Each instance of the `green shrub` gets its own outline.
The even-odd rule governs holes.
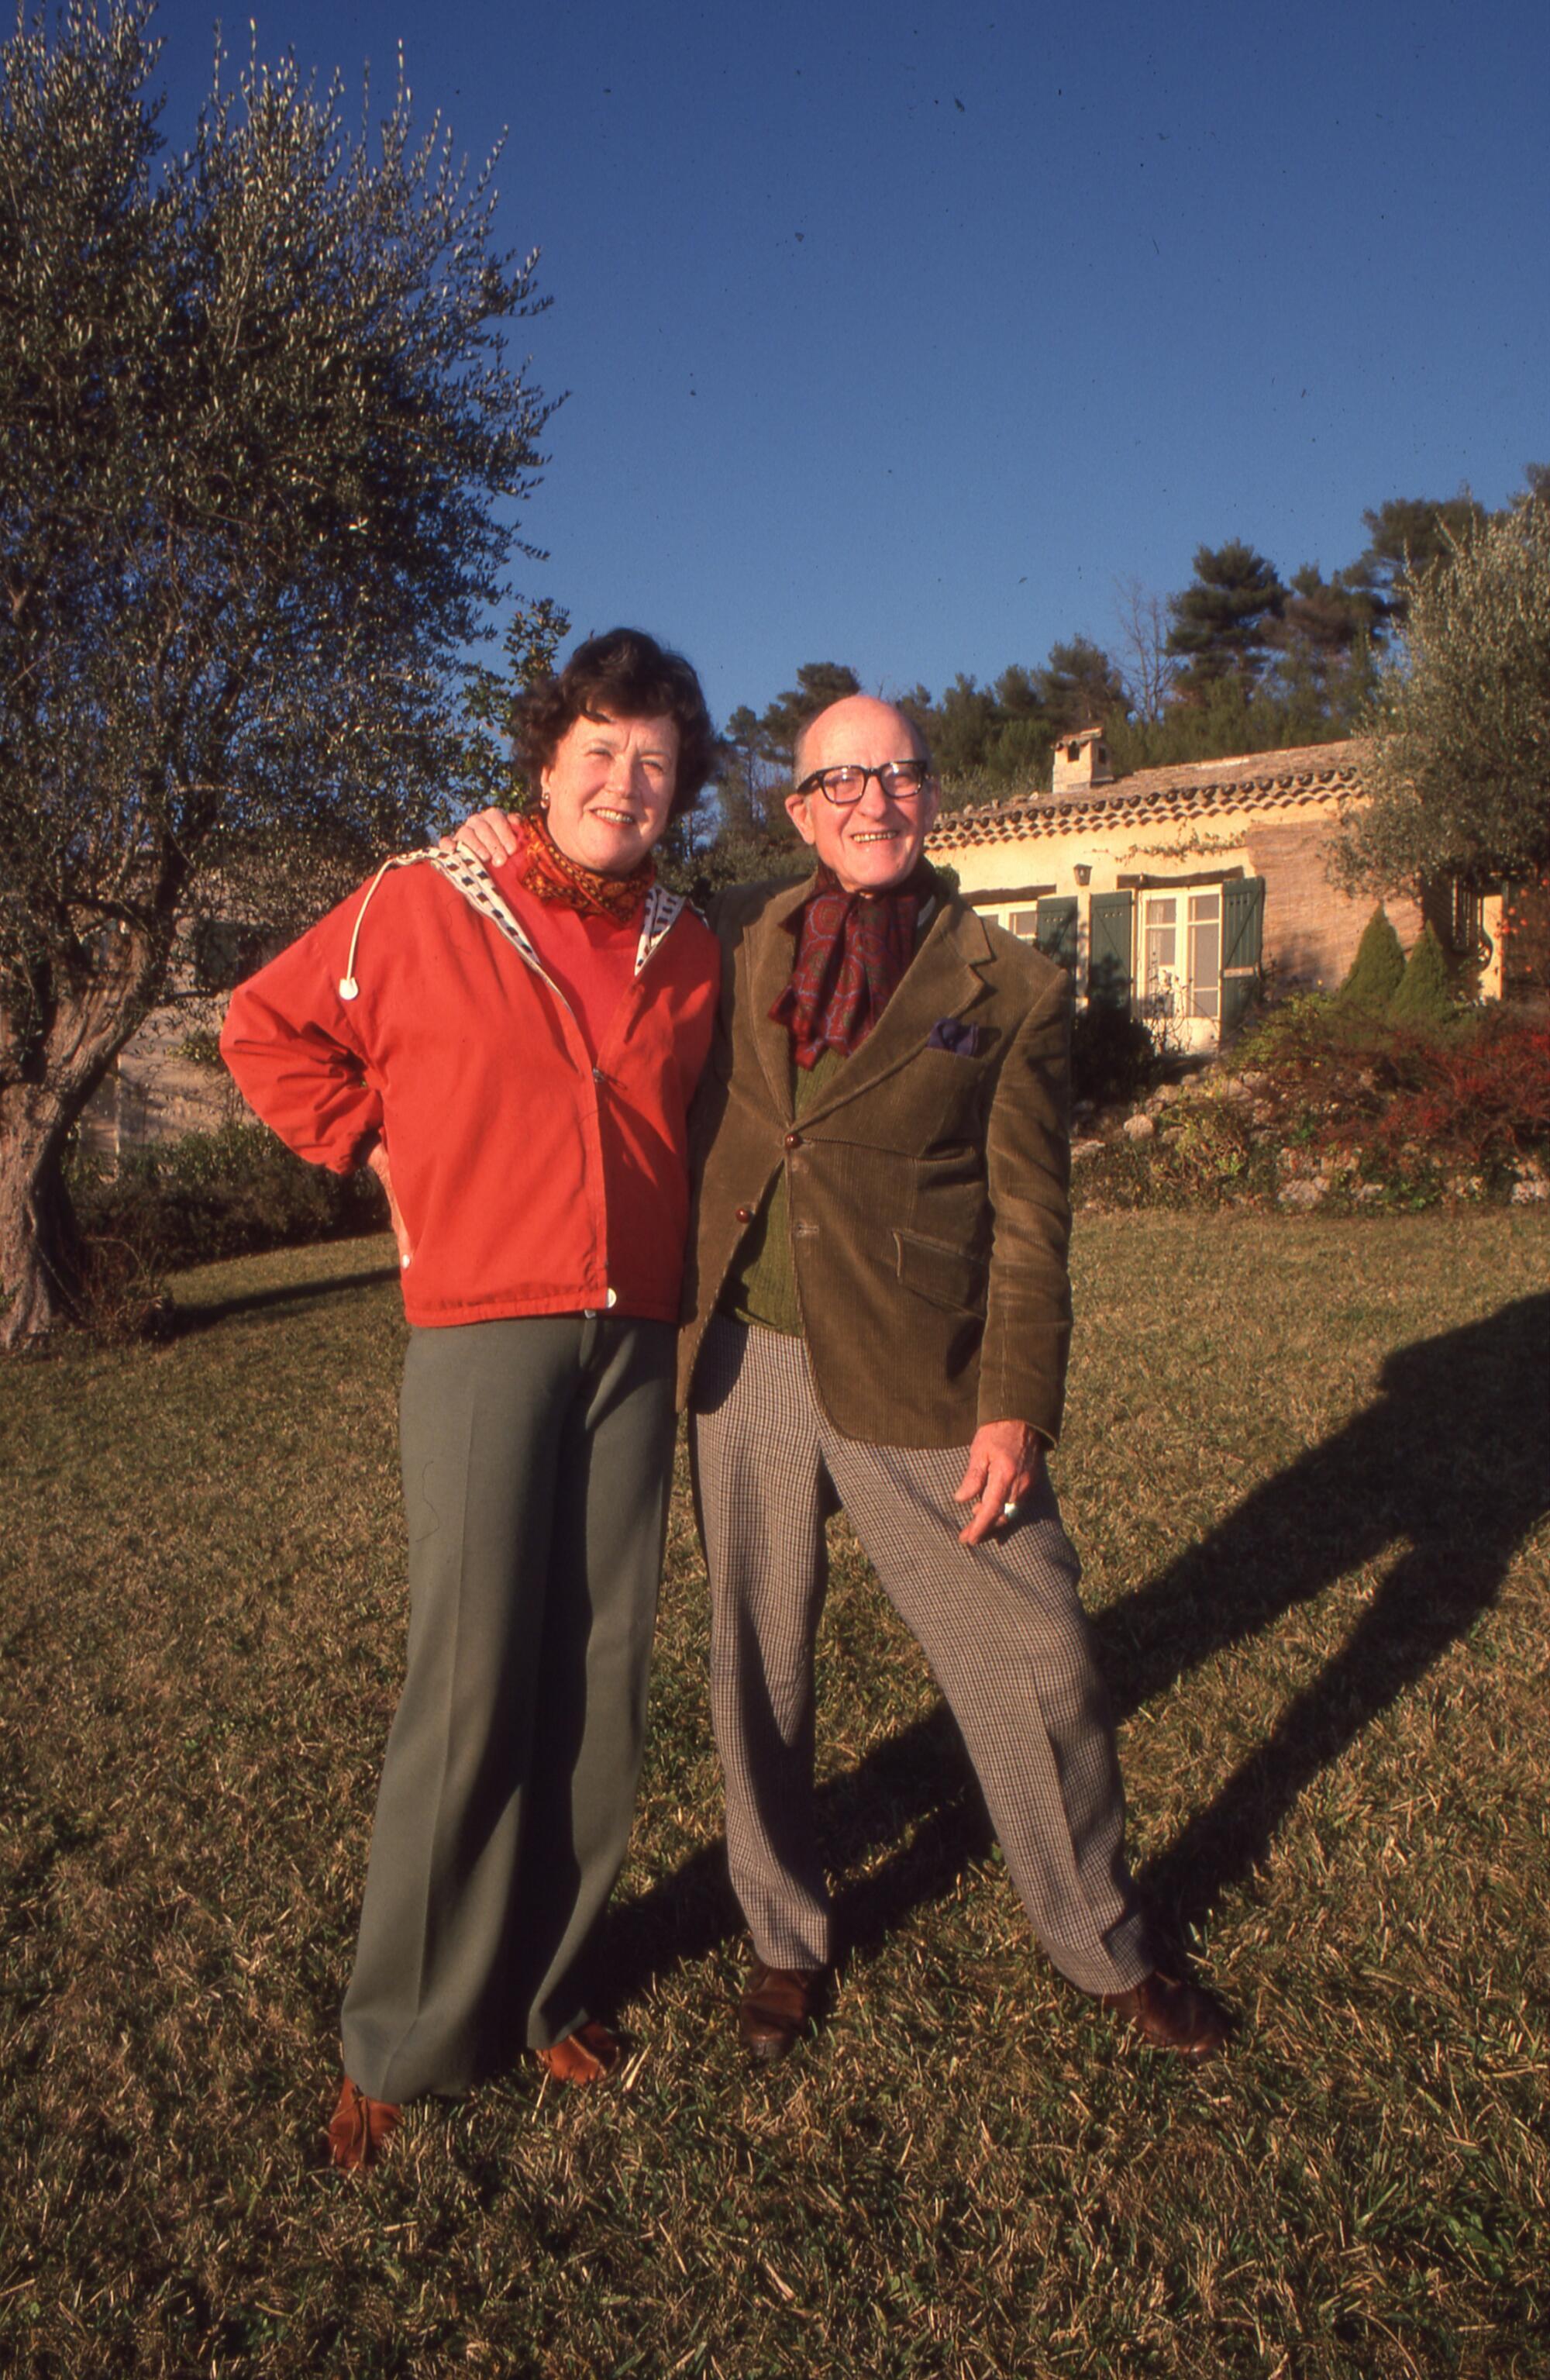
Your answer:
[[[1362,934],[1352,965],[1336,997],[1343,1008],[1377,1017],[1386,1014],[1405,973],[1405,959],[1399,935],[1382,905],[1374,910]]]
[[[114,1172],[83,1159],[74,1168],[71,1191],[87,1242],[131,1252],[138,1270],[146,1273],[278,1247],[352,1235],[380,1229],[385,1220],[381,1192],[368,1172],[342,1178],[297,1159],[264,1125],[237,1123],[127,1152]]]
[[[1103,1105],[1136,1099],[1152,1087],[1159,1073],[1157,1051],[1146,1026],[1132,1016],[1127,1009],[1092,1002],[1074,1019],[1072,1045],[1072,1074],[1074,1097]]]
[[[1456,1019],[1459,1010],[1453,990],[1448,965],[1437,938],[1429,922],[1412,947],[1400,982],[1387,1005],[1389,1022],[1419,1032],[1446,1026]]]
[[[1335,1036],[1346,1033],[1360,1021],[1339,1005],[1338,995],[1307,991],[1279,1002],[1250,1018],[1231,1050],[1231,1062],[1235,1072],[1247,1069],[1277,1071],[1304,1062],[1310,1051],[1325,1049]]]

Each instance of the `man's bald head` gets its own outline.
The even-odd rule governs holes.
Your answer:
[[[811,754],[817,743],[827,747],[831,724],[842,731],[853,726],[868,732],[881,723],[893,723],[902,730],[908,740],[908,756],[930,762],[927,742],[916,723],[899,707],[863,693],[839,698],[804,724],[795,736],[793,759],[793,780],[797,785],[816,767],[834,764],[828,758],[812,759]],[[902,747],[899,757],[906,757]]]

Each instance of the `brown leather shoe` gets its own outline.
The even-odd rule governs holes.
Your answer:
[[[541,2066],[559,2082],[574,2085],[587,2085],[606,2078],[618,2064],[623,2049],[619,2039],[604,2023],[590,2020],[551,2046],[534,2053]]]
[[[1130,2022],[1148,2045],[1201,2062],[1225,2050],[1232,2026],[1222,2006],[1202,1987],[1155,1971],[1127,1991],[1102,1996],[1102,2005]]]
[[[740,2041],[752,2058],[760,2062],[776,2062],[788,2055],[821,2010],[824,1981],[823,1970],[776,1968],[755,1962],[739,2004],[737,2025]]]
[[[326,2129],[332,2164],[342,2170],[357,2172],[379,2161],[400,2120],[400,2106],[369,2098],[347,2075],[343,2078],[334,2111]]]

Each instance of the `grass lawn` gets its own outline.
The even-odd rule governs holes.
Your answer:
[[[684,1496],[675,1501],[642,1808],[608,1947],[635,2052],[621,2085],[564,2095],[525,2063],[462,2104],[415,2109],[381,2175],[353,2186],[322,2168],[319,2131],[337,2076],[334,2029],[404,1631],[394,1411],[402,1330],[385,1240],[254,1259],[183,1278],[177,1336],[157,1347],[78,1349],[0,1370],[0,2369],[18,2374],[963,2375],[1522,2375],[1550,2370],[1550,1818],[1546,1809],[1550,1218],[1496,1211],[1347,1223],[1145,1214],[1080,1221],[1077,1361],[1058,1475],[1120,1715],[1134,1858],[1243,2025],[1230,2059],[1199,2074],[1137,2049],[1035,1952],[932,1682],[841,1528],[819,1671],[825,1805],[850,1947],[833,2022],[808,2050],[771,2074],[741,2065],[727,2018],[742,1955],[719,1852],[720,1797],[706,1715],[704,1582]]]

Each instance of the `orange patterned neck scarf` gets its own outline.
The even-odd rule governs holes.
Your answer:
[[[520,883],[539,901],[562,904],[585,916],[606,917],[622,924],[631,917],[655,880],[654,860],[649,856],[627,875],[612,876],[589,869],[563,853],[554,842],[541,812],[532,812],[522,820],[522,840],[516,857]]]

